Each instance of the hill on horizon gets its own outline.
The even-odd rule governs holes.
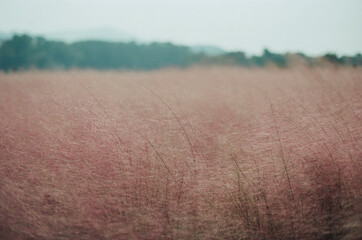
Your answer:
[[[0,32],[0,43],[6,40],[11,39],[14,35],[23,34],[34,36],[38,36],[46,38],[48,40],[58,41],[62,41],[67,43],[71,43],[83,41],[88,41],[93,40],[111,42],[131,42],[133,41],[139,43],[150,43],[149,41],[145,41],[136,37],[129,33],[115,29],[111,28],[103,27],[105,28],[99,28],[84,30],[71,30],[57,31],[46,33],[40,33],[12,32]],[[205,45],[200,44],[198,45],[187,45],[193,53],[203,53],[209,56],[215,56],[224,54],[226,51],[218,46],[214,46],[205,44]]]

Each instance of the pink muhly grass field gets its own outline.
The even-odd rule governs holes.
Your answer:
[[[358,239],[362,238],[362,68],[333,68],[249,69],[226,67],[195,68],[183,70],[171,69],[149,72],[100,72],[92,71],[0,73],[0,239]]]

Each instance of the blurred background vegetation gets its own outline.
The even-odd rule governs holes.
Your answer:
[[[34,69],[70,69],[74,68],[85,69],[89,68],[102,70],[113,69],[148,70],[157,69],[165,67],[185,67],[197,64],[206,65],[238,65],[248,67],[262,67],[270,65],[281,67],[287,67],[296,64],[303,64],[311,66],[326,64],[355,66],[362,66],[362,55],[358,54],[351,56],[338,56],[333,53],[318,57],[309,57],[301,53],[295,53],[277,54],[265,49],[260,56],[249,56],[242,52],[224,52],[216,55],[207,53],[200,51],[193,51],[191,47],[175,45],[171,43],[155,43],[146,44],[131,42],[81,41],[70,43],[66,43],[59,41],[51,41],[41,37],[35,37],[27,35],[15,35],[10,39],[2,41],[0,47],[0,69],[6,72],[11,71]]]

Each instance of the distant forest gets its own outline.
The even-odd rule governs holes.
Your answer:
[[[134,42],[125,43],[121,42],[89,41],[82,41],[68,44],[63,42],[47,40],[41,37],[33,37],[26,35],[16,35],[11,39],[3,41],[0,46],[0,69],[4,71],[11,71],[33,69],[70,69],[74,68],[81,69],[98,69],[102,70],[115,69],[149,70],[167,67],[185,67],[196,64],[207,65],[237,65],[251,67],[263,67],[269,65],[274,65],[280,67],[286,67],[298,63],[307,64],[311,66],[328,63],[335,65],[362,66],[362,54],[357,54],[354,56],[343,56],[339,57],[334,54],[327,54],[317,58],[309,57],[301,53],[285,54],[281,54],[273,53],[265,49],[262,55],[258,56],[248,56],[242,52],[230,52],[215,56],[209,56],[204,53],[195,53],[189,47],[176,45],[169,43],[158,43],[142,44]]]

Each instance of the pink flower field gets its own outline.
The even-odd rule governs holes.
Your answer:
[[[0,239],[232,239],[362,239],[362,68],[308,67],[252,69],[233,67],[194,67],[186,69],[168,69],[149,72],[74,71],[0,73]]]

